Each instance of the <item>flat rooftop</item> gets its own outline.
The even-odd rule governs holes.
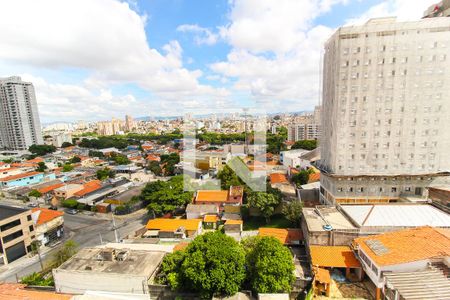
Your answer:
[[[309,231],[325,231],[324,226],[328,224],[332,226],[333,230],[357,230],[357,228],[339,211],[334,207],[321,207],[319,206],[315,208],[303,208],[303,215],[307,224]]]
[[[4,205],[0,205],[0,221],[8,218],[22,213],[28,210],[25,209],[23,209],[21,208],[8,206]]]
[[[360,227],[417,227],[421,226],[444,227],[450,227],[450,215],[431,205],[425,204],[376,204],[374,205],[341,205],[341,209]]]
[[[60,266],[57,270],[73,271],[91,273],[125,274],[146,276],[150,277],[156,270],[160,264],[165,254],[163,251],[149,251],[122,249],[115,249],[117,254],[121,251],[128,251],[128,255],[124,261],[108,260],[101,259],[101,252],[106,250],[101,248],[85,248],[81,250],[70,259]]]

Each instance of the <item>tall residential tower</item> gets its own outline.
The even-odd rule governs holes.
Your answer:
[[[404,198],[422,197],[425,188],[435,177],[447,175],[450,169],[450,18],[431,18],[413,22],[396,22],[395,17],[369,20],[365,25],[340,28],[326,43],[324,61],[321,154],[321,201],[328,204],[343,203],[391,202]]]
[[[34,144],[43,144],[41,129],[34,88],[32,83],[22,81],[20,77],[0,78],[0,149],[25,150],[30,146]]]

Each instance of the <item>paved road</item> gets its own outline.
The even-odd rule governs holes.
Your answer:
[[[102,239],[104,243],[111,242],[115,242],[115,235],[113,229],[113,224],[111,220],[103,217],[85,215],[81,214],[74,215],[64,214],[65,232],[66,239],[70,238],[78,244],[79,248],[90,247],[100,245]],[[19,261],[13,263],[15,267],[0,274],[0,281],[12,282],[16,282],[16,279],[41,270],[38,258],[36,256],[32,258],[24,258]],[[147,220],[146,211],[140,211],[128,217],[115,218],[119,240],[124,237],[145,225]],[[45,265],[51,261],[55,252],[64,243],[62,243],[52,249],[41,256]],[[111,218],[110,214],[108,217]]]

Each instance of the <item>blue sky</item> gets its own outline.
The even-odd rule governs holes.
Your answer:
[[[433,0],[416,0],[414,5],[408,0],[146,0],[121,2],[117,0],[39,0],[17,0],[0,2],[0,37],[2,44],[0,51],[0,76],[20,75],[35,85],[42,122],[92,120],[103,120],[130,114],[134,116],[161,116],[178,115],[188,112],[202,113],[235,111],[245,107],[259,107],[271,112],[311,110],[319,101],[319,70],[322,45],[337,27],[347,24],[362,24],[369,18],[396,15],[402,20],[417,19]]]

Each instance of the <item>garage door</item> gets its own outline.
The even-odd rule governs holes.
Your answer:
[[[26,254],[25,245],[23,241],[19,243],[6,249],[6,254],[8,262],[10,263],[25,255]]]

